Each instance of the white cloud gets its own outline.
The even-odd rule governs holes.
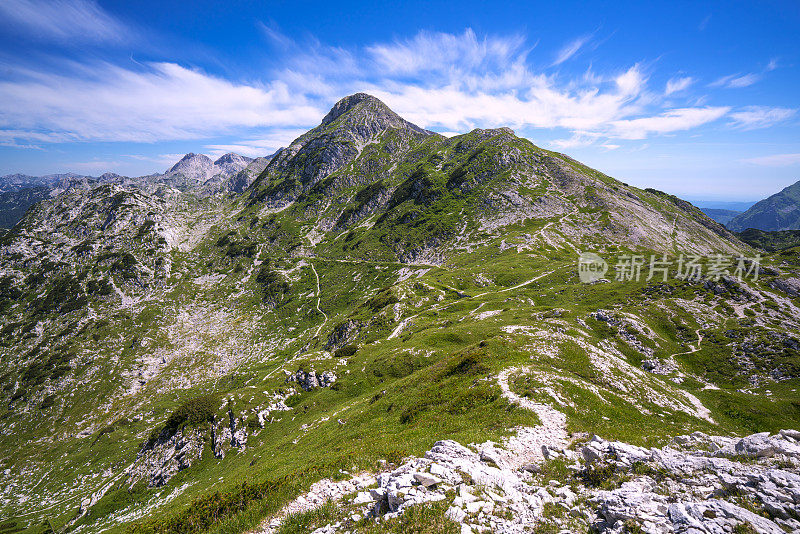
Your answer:
[[[151,63],[146,70],[135,71],[108,64],[83,65],[73,75],[53,75],[41,72],[27,72],[20,79],[0,82],[0,128],[14,130],[23,138],[37,138],[36,131],[48,131],[47,135],[75,140],[136,141],[156,141],[170,139],[186,139],[216,136],[243,128],[266,127],[316,123],[324,110],[311,104],[303,95],[291,93],[285,83],[277,81],[262,86],[237,84],[171,63]]]
[[[800,153],[790,153],[788,154],[779,154],[750,158],[741,160],[741,161],[755,165],[773,167],[785,167],[789,166],[800,165]]]
[[[753,129],[770,127],[777,123],[787,120],[796,114],[797,110],[795,109],[775,107],[773,108],[762,106],[750,106],[742,110],[731,113],[730,116],[735,126],[745,129]]]
[[[288,129],[275,129],[266,136],[253,139],[242,140],[235,143],[227,144],[218,144],[206,145],[205,148],[209,150],[212,155],[218,157],[226,153],[233,152],[251,157],[256,157],[267,156],[273,153],[278,149],[282,147],[287,147],[295,139],[304,133],[307,130],[287,128]]]
[[[731,109],[727,107],[706,107],[704,108],[686,108],[669,110],[659,115],[627,120],[614,121],[611,125],[617,136],[624,139],[644,139],[651,134],[662,134],[691,129],[719,119]]]
[[[685,90],[696,81],[691,77],[673,77],[666,83],[665,92],[664,92],[666,96]]]
[[[753,73],[743,75],[735,74],[722,77],[709,84],[712,87],[737,88],[743,88],[754,84],[761,79],[761,75]]]
[[[120,166],[120,161],[108,161],[92,160],[90,161],[68,163],[67,167],[71,169],[78,169],[83,171],[96,172],[100,171],[107,172]]]
[[[730,108],[697,102],[668,110],[663,96],[686,90],[695,80],[689,76],[671,78],[663,91],[648,89],[648,79],[639,63],[615,72],[596,72],[590,69],[573,77],[535,69],[527,57],[531,49],[520,36],[479,36],[469,29],[459,34],[421,32],[412,38],[355,49],[332,48],[315,41],[298,44],[270,25],[261,27],[267,37],[284,50],[280,64],[289,66],[273,72],[267,82],[238,83],[169,62],[126,67],[104,63],[70,63],[58,74],[44,68],[14,68],[0,85],[0,143],[39,144],[65,141],[151,141],[226,137],[230,140],[205,145],[214,154],[232,151],[252,156],[268,155],[317,123],[333,103],[346,94],[362,91],[374,94],[402,116],[423,127],[446,132],[465,132],[477,127],[509,126],[516,129],[558,129],[567,133],[552,144],[564,148],[596,144],[610,151],[619,146],[614,139],[639,139],[693,129],[730,114]],[[731,114],[732,123],[742,127],[763,127],[780,118],[780,111],[745,107]],[[564,47],[564,59],[586,46],[588,35]]]
[[[0,24],[8,31],[33,35],[41,38],[68,41],[124,42],[130,35],[130,30],[105,11],[94,0],[3,0],[0,4],[0,19],[6,22]]]
[[[561,150],[586,147],[595,143],[597,136],[582,134],[578,133],[569,138],[563,139],[557,139],[550,142],[550,145]]]
[[[563,47],[558,53],[553,61],[552,66],[560,65],[574,56],[590,39],[592,35],[585,35],[575,39]]]
[[[394,42],[390,44],[377,44],[366,48],[367,53],[372,57],[379,70],[389,74],[414,75],[430,71],[475,69],[476,67],[512,63],[519,58],[521,48],[525,40],[520,36],[506,37],[478,38],[473,30],[468,29],[461,35],[421,31],[413,38]]]

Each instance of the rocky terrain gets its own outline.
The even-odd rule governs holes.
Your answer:
[[[27,210],[39,201],[56,196],[66,191],[77,189],[89,190],[103,184],[114,184],[130,189],[136,189],[161,196],[170,188],[189,191],[198,196],[216,196],[243,192],[268,163],[270,156],[253,159],[230,152],[213,161],[205,155],[191,153],[186,155],[165,173],[131,178],[108,172],[98,177],[84,176],[70,173],[40,176],[30,176],[17,174],[0,177],[0,228],[10,228],[20,221]]]
[[[448,137],[419,129],[367,94],[345,97],[311,130],[274,155],[249,161],[231,154],[216,161],[190,154],[164,175],[134,179],[115,177],[69,189],[35,204],[11,230],[0,234],[0,396],[0,516],[0,532],[334,532],[484,532],[789,532],[796,530],[800,364],[800,258],[796,247],[760,253],[687,202],[656,190],[628,186],[561,154],[541,149],[504,127]],[[583,284],[577,261],[589,251],[606,263],[603,275]]]

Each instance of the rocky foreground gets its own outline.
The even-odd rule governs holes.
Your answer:
[[[784,430],[777,434],[762,433],[740,438],[710,436],[700,433],[676,437],[669,446],[648,449],[600,438],[576,438],[568,448],[558,450],[542,445],[543,463],[521,464],[503,453],[505,449],[490,443],[466,447],[452,440],[439,441],[421,458],[410,459],[398,468],[372,476],[363,474],[343,482],[320,481],[310,492],[288,506],[263,532],[275,532],[286,515],[313,509],[328,500],[340,501],[344,519],[318,528],[315,533],[345,532],[356,527],[359,522],[396,517],[411,506],[438,501],[448,501],[447,517],[460,524],[462,533],[475,532],[517,533],[528,532],[586,532],[620,533],[624,532],[713,534],[736,532],[780,533],[800,531],[800,431]]]

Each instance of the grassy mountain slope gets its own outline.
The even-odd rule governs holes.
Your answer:
[[[796,254],[775,254],[760,280],[614,281],[613,264],[616,254],[754,254],[750,248],[693,206],[659,191],[632,188],[560,154],[542,150],[507,129],[479,130],[447,139],[403,121],[377,99],[361,94],[342,100],[315,128],[278,153],[243,194],[232,199],[203,198],[166,188],[157,196],[113,185],[71,192],[38,205],[1,240],[0,307],[6,320],[0,334],[2,409],[0,416],[0,511],[16,523],[7,529],[82,531],[239,532],[250,529],[321,477],[339,478],[426,451],[438,439],[478,442],[507,435],[513,427],[537,425],[536,415],[507,402],[495,379],[503,369],[522,365],[530,371],[511,387],[564,409],[569,432],[589,432],[648,446],[691,431],[746,433],[795,426],[799,415],[798,302],[774,283],[800,272]],[[577,251],[595,251],[613,263],[609,282],[581,285],[576,266]],[[664,375],[643,370],[644,360],[662,362]]]
[[[745,212],[731,220],[727,225],[729,229],[740,232],[750,228],[768,231],[791,230],[800,230],[800,181],[757,203]]]
[[[800,245],[800,230],[766,231],[750,228],[737,234],[741,240],[756,248],[763,249],[772,252],[779,250],[786,249]]]

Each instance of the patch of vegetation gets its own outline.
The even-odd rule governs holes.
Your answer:
[[[283,275],[271,269],[268,264],[263,264],[256,276],[256,283],[260,286],[264,302],[275,306],[279,306],[290,289],[290,285],[285,280]]]
[[[137,232],[136,237],[137,239],[141,239],[145,237],[155,226],[155,222],[148,219],[140,226]]]
[[[737,237],[746,243],[756,248],[770,252],[774,252],[792,248],[800,245],[800,230],[767,231],[751,228],[736,233]]]
[[[358,346],[354,345],[346,345],[334,351],[334,356],[338,358],[348,358],[356,354],[358,350]]]
[[[169,416],[163,426],[156,429],[152,432],[144,448],[152,447],[159,439],[163,439],[173,435],[178,431],[186,427],[195,427],[205,423],[210,423],[214,421],[219,401],[216,395],[210,394],[192,398],[179,405]]]
[[[586,486],[593,487],[601,487],[605,489],[616,486],[613,482],[616,474],[615,467],[613,463],[598,462],[587,466],[581,471],[577,475]]]
[[[112,271],[121,274],[124,279],[135,279],[138,275],[136,268],[138,263],[135,257],[130,252],[123,252],[111,266]]]
[[[376,523],[370,520],[364,520],[362,530],[365,534],[457,534],[461,532],[460,525],[447,517],[445,513],[449,505],[448,500],[417,505],[406,508],[399,517]]]

